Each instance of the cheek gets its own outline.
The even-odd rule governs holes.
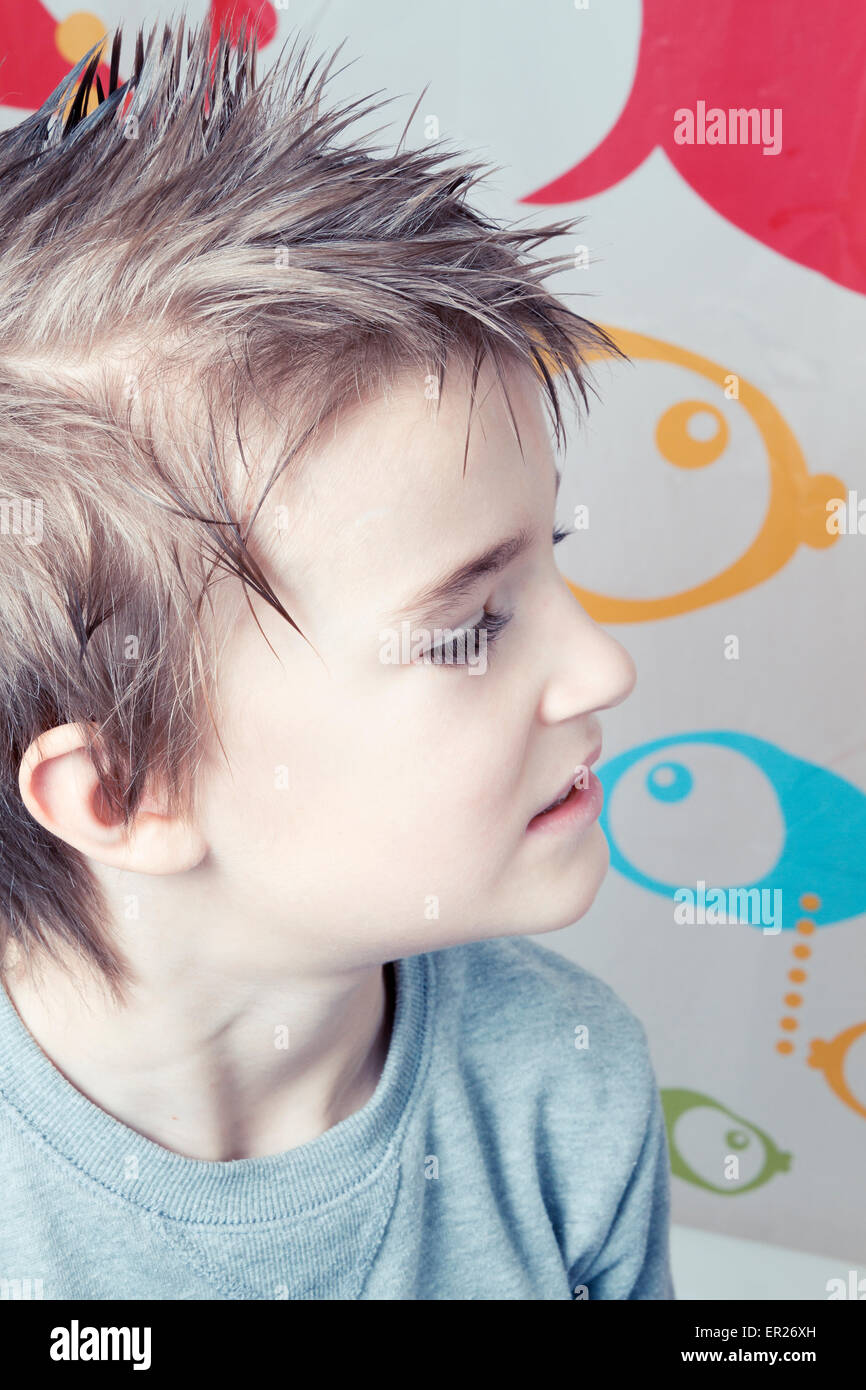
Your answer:
[[[305,859],[357,862],[367,855],[373,868],[386,863],[390,874],[456,872],[511,853],[522,811],[526,727],[512,707],[492,707],[486,690],[474,687],[486,678],[443,672],[406,674],[401,684],[319,682],[291,693],[283,684],[277,693],[248,695],[244,713],[224,737],[233,775],[222,773],[214,810],[215,849],[228,856],[296,871]]]
[[[523,771],[523,747],[518,729],[506,721],[455,699],[452,706],[447,702],[417,722],[407,721],[400,726],[399,741],[392,742],[388,770],[382,782],[389,805],[380,812],[388,817],[406,852],[413,858],[435,844],[438,854],[463,865],[495,858],[504,835],[513,850],[514,828],[518,821]]]

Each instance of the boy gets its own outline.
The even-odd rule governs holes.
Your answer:
[[[584,615],[558,572],[550,543],[558,478],[542,397],[563,439],[555,377],[585,401],[584,354],[615,349],[604,333],[560,304],[516,250],[569,227],[503,231],[464,203],[476,166],[442,167],[443,154],[401,150],[380,159],[340,136],[357,105],[321,111],[325,72],[304,71],[308,44],[257,82],[254,42],[220,40],[212,64],[206,26],[185,37],[182,24],[138,45],[130,78],[120,86],[118,34],[107,92],[85,59],[36,114],[0,136],[0,451],[8,524],[0,537],[2,769],[0,1068],[1,1275],[8,1298],[31,1281],[50,1299],[669,1299],[667,1146],[644,1028],[601,980],[524,936],[562,929],[588,910],[609,864],[599,824],[600,711],[626,698],[636,675],[626,651]]]

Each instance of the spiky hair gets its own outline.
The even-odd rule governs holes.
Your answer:
[[[148,35],[138,29],[130,75],[121,83],[121,30],[113,36],[107,92],[98,74],[104,43],[84,57],[36,112],[0,135],[0,719],[0,970],[9,954],[93,968],[120,1000],[132,974],[112,939],[111,914],[85,856],[34,821],[17,787],[21,759],[32,741],[56,724],[79,723],[108,805],[130,828],[145,789],[159,785],[174,813],[195,811],[196,770],[209,732],[216,669],[205,608],[215,578],[235,577],[297,627],[268,582],[250,533],[277,478],[310,451],[321,422],[407,369],[435,375],[443,393],[447,352],[472,365],[472,397],[482,359],[489,353],[498,374],[512,361],[534,368],[561,444],[565,431],[557,393],[564,382],[578,410],[587,404],[586,357],[619,353],[613,341],[542,287],[543,276],[571,264],[570,254],[530,263],[522,254],[553,236],[574,234],[575,222],[507,229],[470,208],[464,198],[486,166],[457,162],[441,147],[402,148],[414,111],[393,154],[372,151],[346,129],[386,103],[364,99],[321,110],[322,92],[342,43],[323,69],[296,35],[261,81],[256,77],[257,37],[243,28],[237,41],[180,20]],[[248,430],[264,419],[276,443],[272,466],[247,455]],[[21,520],[39,506],[39,540]]]

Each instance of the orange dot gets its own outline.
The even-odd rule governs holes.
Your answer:
[[[788,978],[795,983],[801,983],[805,981],[807,977],[806,971],[795,967],[788,972]]]
[[[796,923],[798,932],[805,934],[810,934],[815,931],[815,926],[814,922],[807,918],[805,918],[800,920]]]
[[[798,1021],[791,1017],[783,1017],[780,1022],[780,1026],[787,1031],[794,1031],[798,1026]]]
[[[812,954],[810,949],[806,944],[801,944],[794,947],[792,953],[799,959],[803,959],[807,958]]]
[[[784,1002],[790,1007],[797,1007],[802,1004],[802,996],[794,992],[784,995]]]
[[[785,1054],[789,1054],[793,1051],[794,1045],[790,1040],[784,1039],[786,1040],[780,1040],[776,1045],[776,1050],[780,1053]]]
[[[57,50],[66,61],[72,65],[76,64],[94,45],[107,36],[104,24],[94,15],[88,12],[76,12],[62,21],[55,27],[54,38]],[[93,82],[88,95],[85,114],[89,114],[98,104],[98,93]],[[75,100],[74,92],[66,104],[63,114],[65,120]]]
[[[821,906],[821,900],[819,896],[813,893],[806,893],[801,896],[800,901],[800,905],[807,911],[815,911]]]
[[[88,52],[91,47],[106,36],[106,28],[103,22],[95,15],[89,12],[75,12],[57,24],[54,35],[55,45],[58,51],[65,60],[73,65]]]

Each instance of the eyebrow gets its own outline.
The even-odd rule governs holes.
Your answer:
[[[516,534],[496,543],[477,556],[463,564],[444,578],[421,591],[393,616],[398,619],[413,618],[422,623],[427,617],[448,604],[453,603],[467,596],[481,577],[499,572],[534,542],[535,532],[522,527]]]
[[[488,575],[498,573],[533,544],[537,535],[534,530],[523,527],[513,535],[495,543],[475,557],[462,564],[442,579],[423,589],[393,615],[394,620],[413,619],[422,625],[442,608],[468,596],[479,579]],[[562,474],[556,469],[556,494],[558,495]]]

